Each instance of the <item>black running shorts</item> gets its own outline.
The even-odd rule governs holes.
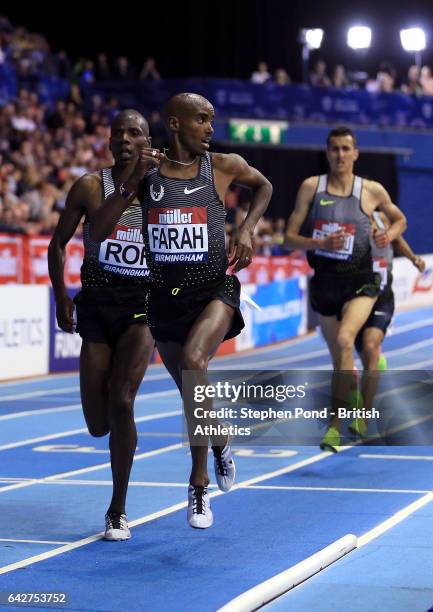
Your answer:
[[[380,291],[380,275],[371,271],[360,272],[348,274],[339,274],[329,275],[316,273],[311,280],[310,293],[310,298],[312,309],[316,312],[324,316],[336,316],[337,320],[341,320],[343,305],[355,298],[364,296],[375,297],[379,295]]]
[[[377,300],[369,317],[364,325],[359,332],[355,340],[355,346],[358,353],[361,354],[362,350],[362,343],[364,330],[368,328],[376,328],[382,331],[385,335],[393,317],[395,306],[393,290],[387,290],[385,293],[381,294]]]
[[[235,309],[231,326],[224,339],[226,340],[237,336],[244,327],[244,321],[240,309],[240,283],[236,276],[226,276],[214,283],[199,287],[178,289],[173,287],[156,288],[152,287],[149,292],[148,311],[148,320],[150,329],[155,340],[162,342],[170,341],[180,344],[184,344],[191,328],[206,306],[213,300],[219,300]]]
[[[83,288],[75,297],[74,301],[77,311],[77,331],[85,341],[114,345],[118,338],[131,324],[147,324],[147,304],[148,286],[132,287]]]

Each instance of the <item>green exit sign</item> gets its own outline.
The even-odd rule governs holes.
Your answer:
[[[242,119],[231,119],[229,122],[229,129],[230,139],[237,142],[263,143],[274,144],[282,144],[284,135],[288,128],[288,123],[284,121],[258,120]]]

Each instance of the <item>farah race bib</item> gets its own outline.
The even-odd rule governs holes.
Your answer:
[[[373,258],[373,271],[380,274],[381,278],[380,290],[382,291],[387,285],[388,275],[388,264],[385,258]]]
[[[101,243],[99,253],[99,262],[105,271],[121,275],[135,277],[146,277],[150,275],[145,258],[145,251],[142,232],[137,228],[130,228],[125,226],[117,225],[110,236],[105,241]]]
[[[149,247],[153,262],[158,263],[206,263],[208,258],[208,242],[207,207],[186,207],[184,208],[150,208],[148,212],[148,229]]]
[[[340,260],[350,261],[352,258],[355,236],[355,225],[335,222],[316,220],[314,225],[313,234],[312,233],[313,238],[323,238],[341,230],[351,235],[345,238],[344,245],[341,249],[334,251],[321,249],[317,249],[314,251],[315,255]]]

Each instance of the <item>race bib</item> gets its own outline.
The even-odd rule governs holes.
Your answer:
[[[388,278],[388,264],[386,259],[382,258],[373,258],[373,271],[380,274],[381,278],[380,290],[383,290],[387,284]]]
[[[153,261],[157,263],[203,263],[208,261],[208,240],[207,207],[186,207],[184,208],[150,208],[148,212],[148,229],[149,247]]]
[[[147,277],[150,273],[147,266],[142,231],[137,228],[130,228],[125,226],[117,225],[110,236],[100,245],[99,254],[99,262],[105,271],[125,276],[136,277]]]
[[[323,238],[331,234],[340,231],[351,234],[345,238],[344,245],[341,249],[335,251],[331,251],[323,249],[317,249],[314,251],[315,255],[340,260],[350,261],[352,258],[355,236],[355,226],[352,224],[348,224],[318,220],[315,220],[312,238]]]

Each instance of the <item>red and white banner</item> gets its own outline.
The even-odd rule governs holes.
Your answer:
[[[50,284],[48,269],[48,246],[52,237],[46,236],[33,236],[0,234],[0,284]],[[79,238],[72,238],[66,247],[65,280],[66,286],[73,288],[80,287],[80,270],[84,253],[84,248],[82,242]]]
[[[24,282],[24,267],[23,244],[23,237],[18,235],[19,236],[4,234],[0,234],[0,284],[20,284]]]

